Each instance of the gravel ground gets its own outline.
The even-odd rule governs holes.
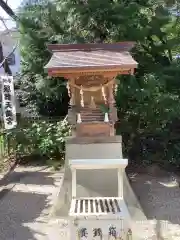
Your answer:
[[[62,176],[61,172],[54,172],[49,168],[41,166],[41,167],[29,167],[17,167],[9,176],[6,180],[1,179],[0,182],[0,240],[38,240],[45,239],[46,235],[46,230],[49,219],[49,215],[53,202],[57,195],[60,187]]]

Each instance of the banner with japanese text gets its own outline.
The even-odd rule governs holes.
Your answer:
[[[16,117],[16,110],[14,90],[14,84],[13,77],[11,76],[0,76],[1,83],[2,89],[2,107],[4,123],[5,129],[11,129],[15,128],[17,124]]]

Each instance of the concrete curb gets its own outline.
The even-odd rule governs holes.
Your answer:
[[[61,180],[57,190],[54,194],[52,198],[50,212],[49,210],[48,218],[50,222],[52,220],[56,205],[57,205],[57,201],[59,200],[59,196],[62,189],[62,187],[64,180],[64,169],[60,170],[59,176]]]
[[[123,176],[124,190],[124,198],[126,202],[128,208],[132,216],[133,220],[138,221],[142,221],[147,220],[147,218],[143,210],[135,193],[131,185],[128,177],[126,173],[125,172]]]

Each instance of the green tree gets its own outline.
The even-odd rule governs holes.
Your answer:
[[[101,1],[91,0],[65,0],[49,3],[45,2],[31,6],[22,7],[19,15],[20,21],[21,41],[23,61],[22,60],[24,77],[22,82],[22,86],[25,93],[27,101],[34,103],[42,112],[42,105],[47,105],[51,111],[52,107],[48,104],[50,101],[54,108],[56,102],[58,106],[62,105],[63,99],[67,103],[67,92],[65,88],[63,79],[55,79],[48,77],[43,68],[51,56],[46,47],[46,43],[72,43],[132,41],[136,41],[136,46],[133,50],[132,54],[138,62],[139,66],[134,77],[120,77],[119,91],[116,97],[120,124],[119,131],[123,136],[126,152],[129,156],[137,159],[150,161],[160,159],[179,164],[179,156],[177,150],[179,147],[178,142],[180,137],[178,132],[173,131],[173,137],[170,133],[175,124],[179,118],[179,108],[180,104],[179,97],[179,83],[178,79],[180,68],[178,61],[173,57],[179,52],[179,17],[171,13],[171,9],[176,6],[174,2],[148,0],[144,1],[133,0],[135,1],[121,0],[112,1],[106,0]],[[65,108],[67,111],[67,105],[66,103]],[[175,138],[177,142],[173,142]]]
[[[164,64],[168,64],[171,60],[171,53],[168,54],[168,47],[163,38],[165,35],[161,29],[169,22],[169,15],[167,11],[157,4],[155,5],[149,1],[141,1],[141,4],[136,1],[97,1],[93,0],[85,1],[78,0],[74,1],[70,0],[66,0],[53,3],[45,1],[40,4],[26,5],[21,8],[19,16],[20,20],[21,43],[21,47],[23,69],[22,72],[27,75],[22,82],[24,86],[25,97],[26,102],[30,102],[35,103],[40,112],[45,112],[43,108],[45,102],[47,107],[51,101],[53,106],[63,104],[67,109],[67,92],[63,84],[63,80],[49,78],[44,72],[44,66],[50,58],[50,54],[47,50],[46,44],[51,43],[102,42],[108,42],[132,40],[136,41],[137,45],[134,54],[140,65],[138,72],[141,76],[146,72],[154,71]],[[59,112],[57,107],[53,114]]]
[[[64,79],[56,78],[51,78],[46,75],[48,74],[44,72],[44,67],[52,54],[47,50],[47,43],[53,41],[51,39],[54,34],[50,29],[48,25],[48,21],[49,7],[48,3],[44,2],[44,5],[40,4],[26,5],[19,9],[20,14],[19,15],[20,23],[19,27],[21,35],[21,41],[22,71],[20,79],[23,101],[28,104],[28,107],[33,106],[37,112],[43,115],[54,116],[63,116],[67,114],[68,99],[67,91],[64,83]]]

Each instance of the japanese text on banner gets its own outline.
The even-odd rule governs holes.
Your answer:
[[[11,129],[15,127],[16,127],[17,123],[16,118],[16,112],[15,101],[14,90],[14,86],[13,77],[11,76],[1,76],[0,79],[1,79],[2,89],[2,103],[3,117],[4,121],[5,129]]]

